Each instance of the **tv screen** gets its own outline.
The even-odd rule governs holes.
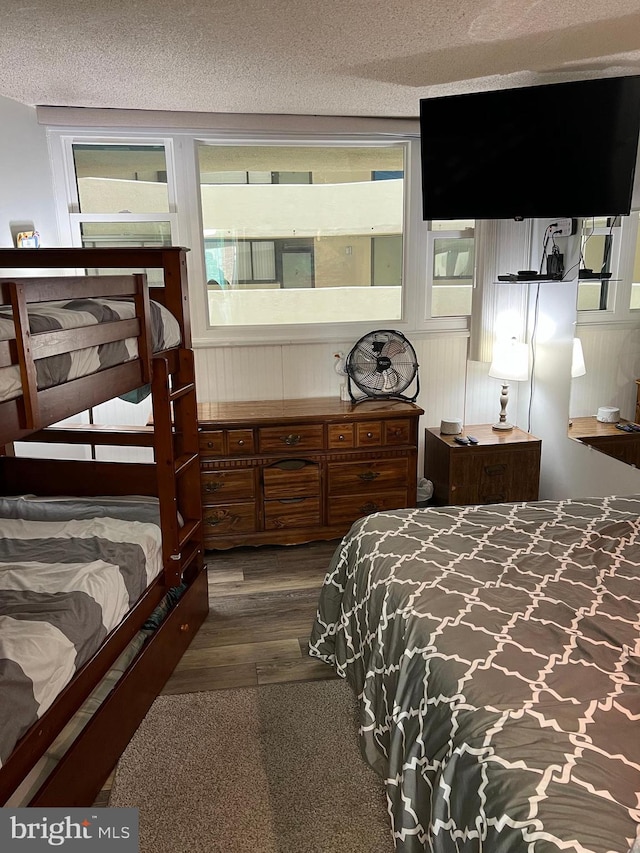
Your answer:
[[[424,219],[505,219],[607,216],[630,213],[640,125],[640,76],[629,76],[421,99],[420,110],[423,210]]]

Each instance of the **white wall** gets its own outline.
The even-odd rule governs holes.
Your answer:
[[[25,226],[34,227],[40,234],[42,245],[50,247],[58,245],[58,229],[56,220],[52,174],[45,130],[36,123],[35,109],[12,100],[0,97],[0,181],[0,247],[14,247],[12,228]]]

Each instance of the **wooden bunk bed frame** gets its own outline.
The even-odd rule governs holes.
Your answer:
[[[51,495],[63,493],[80,496],[136,494],[158,496],[162,533],[163,570],[92,658],[82,667],[52,705],[18,743],[0,771],[0,802],[4,804],[94,689],[171,588],[186,583],[185,592],[29,803],[34,806],[90,806],[123,750],[208,613],[207,579],[203,556],[196,401],[187,286],[185,248],[159,248],[49,249],[22,250],[0,249],[0,269],[23,270],[139,269],[162,268],[165,286],[148,288],[145,275],[78,276],[2,279],[0,303],[13,306],[16,341],[0,342],[0,367],[19,364],[23,394],[17,399],[0,403],[0,493]],[[30,334],[26,305],[43,300],[112,295],[133,297],[136,308],[136,319],[102,324],[79,330]],[[138,337],[138,359],[39,392],[35,384],[35,361],[40,357],[130,337]],[[146,384],[151,383],[154,427],[50,426],[63,419]],[[31,440],[88,445],[144,446],[154,449],[154,463],[49,460],[14,457],[12,441]],[[154,300],[165,305],[177,320],[181,331],[182,346],[152,354],[150,332],[149,289]]]

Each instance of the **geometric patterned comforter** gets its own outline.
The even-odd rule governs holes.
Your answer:
[[[85,327],[135,317],[135,305],[132,299],[85,298],[57,302],[33,303],[28,306],[29,323],[31,332],[42,332]],[[72,379],[91,374],[106,368],[126,362],[137,357],[137,338],[133,337],[36,360],[37,382],[39,390],[55,386]],[[150,301],[150,331],[153,352],[180,345],[180,329],[177,321],[166,308],[157,302]],[[20,372],[17,365],[0,369],[0,401],[14,399],[21,394]],[[15,330],[10,307],[0,305],[0,341],[15,339]]]
[[[361,750],[366,760],[385,780],[396,850],[406,853],[429,851],[436,853],[626,853],[634,844],[640,822],[640,496],[497,505],[411,509],[371,515],[358,521],[337,549],[323,587],[310,643],[310,654],[333,665],[359,696]]]
[[[161,533],[157,498],[49,498],[0,498],[0,766],[5,761],[19,738],[48,708],[80,667],[92,656],[162,569]]]

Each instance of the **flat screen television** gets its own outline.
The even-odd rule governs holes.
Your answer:
[[[640,125],[640,75],[590,80],[422,99],[420,107],[423,219],[504,219],[609,216],[630,213]]]

